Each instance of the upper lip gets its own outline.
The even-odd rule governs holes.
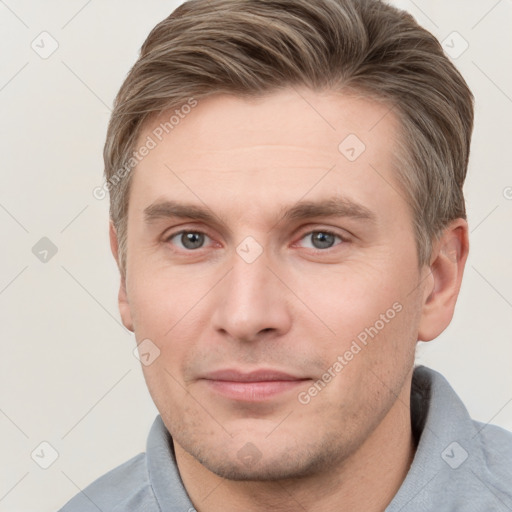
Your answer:
[[[202,378],[208,380],[226,381],[235,382],[253,382],[276,381],[282,381],[305,380],[305,378],[296,376],[280,371],[272,369],[260,369],[248,372],[232,369],[226,369],[215,371],[205,374]]]

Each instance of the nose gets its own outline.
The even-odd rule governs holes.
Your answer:
[[[290,301],[287,295],[289,291],[278,277],[275,268],[271,270],[268,259],[264,251],[261,256],[250,263],[244,260],[238,253],[234,253],[231,270],[222,281],[221,286],[216,287],[217,297],[217,305],[212,316],[213,327],[223,335],[238,341],[248,342],[285,334],[291,327],[291,320]]]

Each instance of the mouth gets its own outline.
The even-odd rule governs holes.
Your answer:
[[[310,379],[270,369],[261,369],[249,372],[243,372],[238,370],[228,369],[213,372],[205,375],[202,379],[211,391],[228,399],[246,402],[262,402],[291,391],[302,385]]]

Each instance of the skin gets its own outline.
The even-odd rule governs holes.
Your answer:
[[[159,357],[143,369],[149,391],[172,438],[181,478],[198,512],[275,510],[280,511],[380,511],[391,501],[405,477],[415,452],[410,425],[409,397],[416,342],[435,339],[451,321],[468,252],[467,225],[463,218],[453,221],[434,245],[430,265],[418,266],[411,212],[395,179],[393,153],[399,126],[386,105],[352,95],[289,89],[250,101],[222,94],[202,100],[134,169],[129,200],[126,274],[121,276],[119,303],[123,324],[134,332],[138,343],[147,338],[160,350]],[[243,400],[223,395],[203,377],[209,372],[228,368],[248,372],[262,367],[282,371],[304,380],[284,391],[258,401]],[[321,202],[333,197],[349,199],[373,213],[373,221],[345,216],[312,216],[294,220],[283,217],[284,212],[302,200]],[[144,209],[164,199],[193,204],[214,214],[213,221],[161,216],[145,222]],[[349,350],[353,341],[398,302],[401,309],[337,372],[332,365]],[[337,149],[348,134],[356,134],[367,148],[353,163]],[[206,233],[196,249],[184,245],[180,230]],[[251,236],[264,251],[250,264],[236,251],[239,246],[254,255],[256,245],[246,245]],[[310,389],[331,367],[331,380],[315,394]],[[151,120],[139,138],[142,142],[167,115]],[[337,235],[320,247],[315,237],[324,229]],[[115,229],[110,226],[112,252],[119,263]],[[307,405],[297,400],[300,391],[311,397]]]

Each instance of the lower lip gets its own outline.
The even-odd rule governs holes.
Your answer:
[[[263,381],[253,382],[223,381],[217,380],[206,380],[207,385],[216,392],[230,399],[251,402],[257,402],[266,400],[278,395],[295,389],[304,384],[304,380]]]

